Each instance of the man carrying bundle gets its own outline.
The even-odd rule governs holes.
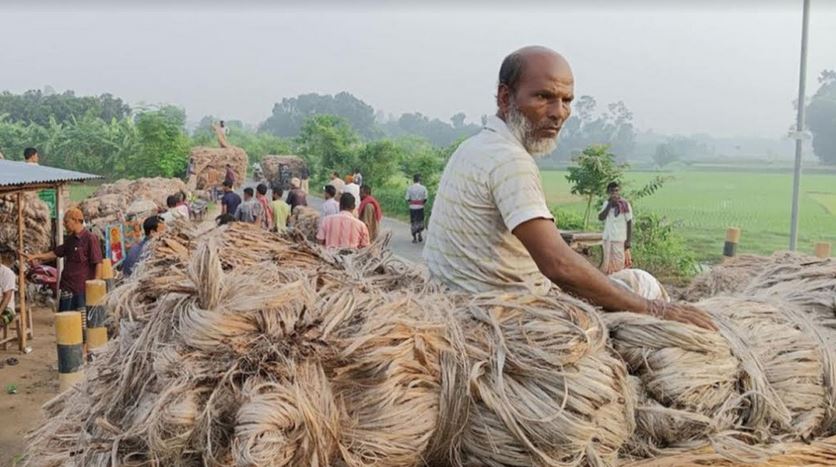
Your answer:
[[[535,158],[554,151],[561,126],[569,118],[574,84],[573,74],[567,61],[554,51],[543,47],[525,47],[506,57],[500,68],[497,98],[498,114],[489,118],[481,132],[463,142],[449,160],[444,170],[433,209],[424,257],[432,276],[454,288],[476,293],[499,289],[547,294],[552,283],[607,310],[642,313],[711,329],[716,329],[707,313],[690,306],[645,299],[615,285],[585,259],[573,251],[562,239],[546,203]]]

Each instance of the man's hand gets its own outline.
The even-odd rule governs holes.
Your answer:
[[[662,300],[651,300],[648,305],[648,313],[653,316],[657,317],[664,320],[674,321],[686,324],[690,324],[701,328],[717,332],[717,328],[712,319],[705,311],[699,309],[692,305],[681,303],[669,303]]]

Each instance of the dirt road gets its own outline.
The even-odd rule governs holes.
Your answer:
[[[55,337],[52,311],[46,308],[36,308],[33,315],[35,339],[30,342],[32,352],[28,354],[21,354],[16,345],[10,345],[8,350],[0,350],[0,411],[0,466],[14,466],[18,462],[25,446],[24,436],[44,421],[40,406],[58,393],[58,379]],[[7,389],[8,385],[15,385],[17,394],[10,394]],[[17,359],[17,365],[11,365],[6,361],[12,358]]]

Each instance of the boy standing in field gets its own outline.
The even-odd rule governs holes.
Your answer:
[[[632,260],[630,251],[632,231],[632,210],[628,201],[620,196],[620,188],[618,182],[610,182],[607,187],[608,198],[604,203],[598,217],[604,223],[603,238],[603,258],[601,269],[605,274],[611,274],[632,266]]]

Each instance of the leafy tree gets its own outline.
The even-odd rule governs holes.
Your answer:
[[[452,116],[450,119],[453,125],[453,128],[458,130],[463,128],[465,125],[464,123],[466,116],[464,113],[459,112]]]
[[[388,140],[380,140],[365,144],[363,148],[359,150],[357,159],[359,167],[364,175],[364,182],[376,188],[385,186],[393,182],[394,177],[398,175],[399,163],[404,157],[402,149],[392,141]]]
[[[382,125],[383,131],[388,135],[392,137],[411,135],[423,137],[436,146],[447,146],[460,139],[473,135],[480,130],[481,126],[470,124],[464,124],[465,114],[459,113],[450,118],[454,125],[436,119],[432,119],[420,113],[404,113],[397,120],[387,122]]]
[[[7,114],[10,121],[36,124],[43,127],[49,125],[50,118],[54,118],[59,123],[69,122],[72,118],[80,119],[89,113],[109,123],[113,118],[118,120],[131,115],[131,108],[120,99],[108,94],[78,97],[73,91],[66,91],[61,94],[31,90],[19,95],[13,94],[7,91],[0,94],[0,114]]]
[[[660,169],[673,162],[679,159],[679,157],[675,151],[674,146],[670,143],[665,143],[657,145],[657,146],[653,156],[653,160]]]
[[[616,164],[616,156],[610,152],[608,145],[593,145],[584,149],[582,153],[573,159],[575,165],[568,168],[566,179],[571,183],[571,193],[585,197],[587,201],[584,217],[584,229],[588,228],[590,216],[592,211],[592,202],[598,197],[605,195],[607,183],[621,179],[627,164]]]
[[[824,70],[819,77],[820,87],[807,107],[807,125],[813,135],[813,147],[816,155],[823,164],[836,164],[836,71],[830,70]]]
[[[308,119],[304,124],[296,140],[298,151],[306,160],[313,174],[317,175],[320,180],[325,180],[330,172],[334,170],[344,173],[354,168],[357,164],[357,152],[359,148],[359,138],[345,119],[332,115],[318,115]]]
[[[321,95],[314,93],[300,95],[292,98],[284,98],[281,102],[274,105],[271,116],[260,126],[260,131],[267,132],[280,137],[293,137],[299,134],[306,120],[313,116],[320,115],[335,115],[341,117],[356,131],[365,138],[373,138],[379,135],[375,122],[374,108],[347,92],[342,92],[335,95]]]
[[[130,159],[130,168],[131,174],[137,177],[148,176],[159,176],[168,177],[181,176],[187,164],[190,146],[190,142],[185,130],[185,113],[182,109],[172,106],[164,106],[158,110],[143,112],[136,117],[136,125],[140,140],[137,151]]]
[[[555,152],[548,157],[559,160],[566,160],[579,153],[591,145],[609,145],[615,153],[626,157],[632,153],[635,147],[636,131],[634,126],[632,113],[622,101],[607,105],[607,111],[602,113],[597,112],[597,103],[593,97],[585,95],[580,97],[574,105],[574,113],[564,124],[561,131],[559,143]]]

